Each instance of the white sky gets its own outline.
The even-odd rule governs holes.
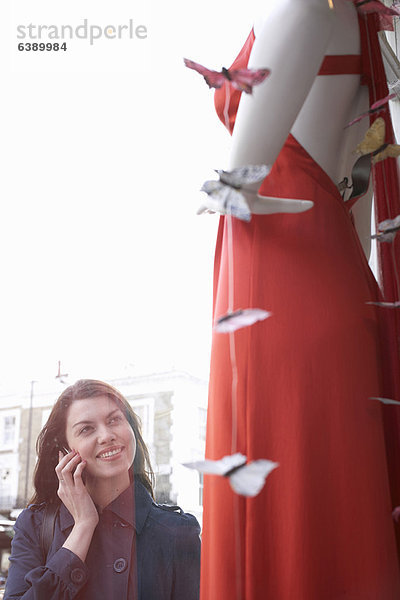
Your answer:
[[[213,176],[213,169],[226,167],[229,137],[213,111],[213,95],[199,75],[183,67],[183,55],[216,69],[231,64],[251,28],[256,2],[243,4],[240,11],[227,0],[190,3],[181,1],[71,0],[2,0],[0,8],[1,125],[0,306],[0,390],[31,380],[54,379],[59,359],[71,377],[104,377],[174,368],[190,370],[194,375],[207,376],[210,344],[212,264],[218,217],[196,215],[202,181]],[[81,25],[86,17],[89,23],[104,26],[132,22],[148,26],[148,40],[99,40],[91,46],[86,40],[67,40],[68,52],[18,52],[17,25],[40,24]]]
[[[1,137],[0,214],[0,394],[13,387],[29,387],[29,380],[54,381],[58,359],[72,380],[83,376],[104,378],[176,368],[207,378],[209,361],[213,256],[218,216],[195,215],[203,195],[198,191],[204,180],[215,176],[212,169],[227,167],[229,136],[215,114],[212,93],[199,75],[183,66],[184,56],[216,69],[229,65],[236,56],[261,10],[265,11],[269,0],[249,0],[236,6],[229,0],[189,3],[182,0],[112,0],[0,0]],[[17,25],[82,25],[86,18],[89,26],[144,24],[148,29],[148,39],[96,40],[92,46],[84,39],[67,40],[68,52],[18,52]]]

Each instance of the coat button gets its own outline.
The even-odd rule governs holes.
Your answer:
[[[127,561],[123,558],[119,558],[117,559],[116,559],[113,566],[114,570],[116,573],[120,573],[124,571],[126,569],[127,565]]]
[[[70,575],[72,582],[76,584],[80,584],[84,581],[85,577],[85,572],[80,568],[76,568],[72,570]]]

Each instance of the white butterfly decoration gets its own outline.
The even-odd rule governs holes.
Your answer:
[[[376,239],[380,242],[392,242],[400,228],[400,214],[393,219],[387,219],[383,221],[378,224],[378,233],[371,236],[373,240]]]
[[[367,302],[367,304],[369,304],[387,308],[400,308],[400,301],[391,302],[387,302],[381,301],[383,302]]]
[[[270,167],[266,165],[250,165],[236,168],[231,171],[215,170],[219,177],[219,181],[209,180],[204,183],[201,190],[207,194],[207,199],[198,209],[197,214],[217,212],[221,214],[231,215],[239,219],[247,222],[251,220],[251,212],[247,202],[240,190],[244,184],[250,184],[260,182],[267,176],[270,171]]]
[[[247,309],[240,309],[226,314],[218,318],[214,326],[215,331],[219,333],[229,333],[241,328],[249,326],[259,321],[270,317],[273,313],[257,308],[251,308]]]
[[[395,400],[390,399],[381,397],[370,397],[371,400],[377,400],[384,404],[389,405],[396,405],[400,406],[400,402]]]
[[[261,459],[247,463],[247,457],[237,452],[236,454],[225,456],[221,459],[216,461],[208,460],[183,463],[186,467],[197,470],[202,473],[217,475],[229,478],[230,484],[233,490],[238,494],[249,497],[253,497],[257,495],[264,486],[267,476],[280,464],[269,460]]]

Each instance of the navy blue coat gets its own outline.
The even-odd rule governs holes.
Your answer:
[[[29,600],[198,600],[199,594],[200,549],[199,524],[193,515],[173,511],[155,504],[142,484],[137,481],[103,510],[94,533],[85,564],[70,550],[62,547],[74,524],[73,518],[62,503],[56,522],[53,541],[46,560],[41,553],[40,538],[44,507],[39,505],[24,510],[17,519],[4,600],[22,599]]]

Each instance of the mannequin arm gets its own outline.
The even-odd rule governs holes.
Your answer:
[[[280,0],[269,13],[256,38],[249,61],[249,68],[269,67],[272,75],[262,84],[254,88],[253,96],[243,95],[240,103],[232,140],[232,148],[230,168],[247,164],[273,164],[289,133],[317,75],[332,33],[336,16],[325,0]]]
[[[232,141],[230,168],[248,164],[273,164],[314,82],[331,36],[336,16],[324,0],[280,0],[269,13],[264,22],[258,23],[256,38],[249,61],[249,68],[257,68],[267,66],[271,69],[271,76],[262,84],[254,88],[252,96],[242,95],[236,120]],[[251,186],[252,194],[246,194],[246,199],[252,212],[258,214],[267,214],[279,212],[300,212],[310,209],[313,203],[296,200],[263,199],[255,195],[260,184]]]

